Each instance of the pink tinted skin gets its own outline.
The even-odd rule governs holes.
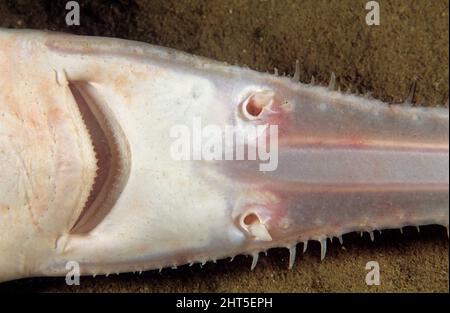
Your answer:
[[[264,172],[258,171],[259,161],[223,162],[220,166],[223,174],[237,182],[233,192],[241,196],[247,193],[254,195],[234,209],[243,214],[255,214],[261,216],[273,241],[259,241],[249,237],[244,250],[258,251],[275,246],[291,246],[300,241],[317,240],[323,243],[327,238],[354,231],[368,231],[431,224],[448,225],[448,110],[417,108],[406,105],[392,106],[360,97],[348,96],[319,87],[294,87],[294,83],[285,80],[266,85],[268,89],[274,91],[274,100],[271,107],[264,107],[255,119],[246,122],[279,126],[278,165],[274,171]],[[293,103],[294,105],[281,108],[280,103]]]
[[[176,73],[186,73],[206,80],[217,88],[217,98],[211,99],[211,106],[205,106],[198,114],[203,116],[203,125],[216,123],[221,126],[276,125],[278,130],[277,165],[272,171],[261,171],[260,165],[268,162],[259,160],[225,160],[225,156],[215,161],[187,161],[194,174],[191,183],[205,184],[227,204],[220,216],[212,213],[205,220],[197,219],[193,211],[192,217],[199,225],[210,224],[206,234],[209,242],[198,248],[188,248],[182,243],[166,253],[156,253],[150,249],[142,253],[130,253],[118,261],[110,257],[120,250],[120,244],[111,240],[108,231],[113,233],[118,226],[111,215],[104,218],[103,225],[109,222],[112,230],[94,229],[91,236],[73,236],[74,257],[87,255],[84,269],[86,273],[96,273],[158,268],[219,259],[240,254],[250,254],[255,257],[254,266],[259,252],[274,247],[287,247],[292,250],[299,241],[317,240],[322,243],[322,258],[325,254],[326,238],[350,232],[433,224],[448,226],[448,110],[411,107],[407,105],[390,105],[358,96],[347,95],[318,86],[303,85],[290,79],[222,65],[182,54],[144,47],[144,55],[135,56],[132,51],[119,45],[122,50],[113,52]],[[173,232],[173,239],[189,238],[189,234],[176,232],[176,226],[153,224],[150,220],[147,233]],[[106,241],[105,259],[89,257],[95,252],[84,251],[89,243],[104,249],[96,240],[96,233]],[[196,204],[196,210],[207,210],[204,198],[192,196],[189,200]],[[248,149],[246,143],[234,141],[233,150]],[[99,45],[98,51],[89,51],[95,57],[101,59],[105,49]],[[269,148],[271,139],[267,130],[261,134]],[[80,53],[75,45],[61,54]],[[164,113],[165,122],[170,124],[170,110]],[[187,110],[185,122],[190,124],[191,113]],[[131,143],[131,163],[133,168],[133,147]],[[156,120],[143,120],[151,126]],[[171,207],[173,214],[177,214],[177,207]],[[166,188],[179,188],[174,183]],[[142,242],[136,240],[135,246],[141,246]],[[117,208],[126,212],[129,208]],[[144,243],[150,247],[156,243]],[[125,248],[132,250],[129,244]]]

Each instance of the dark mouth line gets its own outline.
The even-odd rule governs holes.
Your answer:
[[[89,232],[97,226],[108,214],[118,199],[124,188],[129,178],[131,162],[129,144],[121,127],[107,104],[101,99],[96,88],[88,82],[80,81],[70,81],[69,87],[77,104],[87,129],[90,134],[97,160],[97,171],[95,181],[87,201],[78,219],[73,226],[71,230],[71,234],[84,234]]]

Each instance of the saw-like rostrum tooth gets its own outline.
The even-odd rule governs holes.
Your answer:
[[[325,258],[326,254],[327,246],[327,240],[326,238],[324,239],[319,240],[321,248],[321,261]]]
[[[413,104],[416,88],[416,79],[413,79],[408,95],[404,102],[405,105],[409,105]]]
[[[303,242],[303,252],[304,254],[307,250],[308,245],[308,241],[306,240],[304,241]]]
[[[298,82],[299,82],[300,78],[300,65],[299,60],[296,60],[295,65],[295,70],[293,78],[293,81]]]
[[[336,87],[336,77],[333,71],[331,74],[330,81],[328,86],[328,90],[331,91],[335,91]]]
[[[296,256],[296,244],[294,244],[288,247],[289,251],[289,269],[293,269],[292,268],[295,262]]]
[[[375,232],[371,231],[369,233],[371,241],[374,242],[375,237],[374,239],[374,233]]]
[[[315,84],[315,78],[312,74],[311,78],[310,85],[314,86]]]
[[[251,269],[252,270],[256,267],[258,260],[259,256],[259,252],[255,252],[251,254],[252,258]]]
[[[341,234],[339,237],[338,235],[338,239],[341,245],[343,245],[343,237]]]

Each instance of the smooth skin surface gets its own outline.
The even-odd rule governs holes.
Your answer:
[[[64,21],[65,1],[22,1],[0,2],[0,27],[47,29],[89,35],[110,36],[149,42],[240,65],[246,65],[260,71],[274,71],[272,67],[293,76],[295,59],[300,60],[300,81],[308,83],[312,74],[321,84],[326,84],[333,70],[343,91],[351,86],[353,92],[372,92],[373,96],[387,102],[400,102],[405,99],[413,77],[417,80],[416,102],[435,105],[444,103],[448,97],[448,1],[419,2],[391,1],[381,3],[381,26],[368,27],[365,23],[365,1],[118,1],[90,1],[82,6],[81,27],[66,27]],[[351,234],[345,235],[343,248],[336,240],[328,246],[327,257],[321,263],[319,244],[311,241],[306,255],[298,256],[293,270],[287,270],[288,249],[270,250],[267,258],[262,256],[254,271],[250,271],[250,258],[238,257],[231,263],[226,260],[208,264],[201,269],[197,266],[146,272],[141,275],[125,274],[82,279],[79,287],[66,286],[63,278],[47,279],[28,279],[0,285],[1,291],[122,291],[152,292],[189,291],[221,292],[246,291],[322,292],[329,291],[429,291],[448,292],[448,240],[443,227],[423,227],[418,235],[415,228],[406,228],[402,236],[398,230],[375,233],[375,242],[371,243],[368,235]],[[378,261],[381,268],[381,286],[367,286],[365,282],[365,266],[368,261]]]

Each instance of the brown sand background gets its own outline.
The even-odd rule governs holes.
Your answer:
[[[293,75],[295,59],[300,60],[300,80],[308,84],[312,74],[321,84],[326,84],[333,70],[342,89],[350,87],[353,91],[372,92],[374,97],[390,102],[400,102],[405,99],[413,78],[417,79],[416,101],[425,105],[443,104],[448,98],[449,64],[449,2],[445,0],[391,1],[379,1],[381,9],[381,25],[369,27],[365,23],[365,1],[347,0],[308,0],[304,1],[288,0],[267,1],[245,0],[185,0],[159,0],[81,1],[81,27],[67,27],[64,22],[66,1],[34,0],[0,0],[0,27],[47,29],[80,34],[110,36],[142,41],[174,48],[262,71],[272,71],[275,66],[282,73]],[[420,291],[449,292],[448,241],[445,228],[436,226],[422,227],[419,234],[415,228],[406,228],[402,236],[398,230],[385,231],[372,243],[366,233],[362,239],[358,234],[344,235],[344,247],[336,241],[328,245],[327,257],[320,263],[318,243],[310,242],[307,254],[297,256],[297,262],[292,270],[287,269],[288,250],[284,249],[271,249],[267,257],[261,256],[255,271],[250,271],[250,259],[240,255],[231,263],[227,260],[207,264],[201,269],[197,266],[146,272],[141,275],[123,274],[106,277],[83,277],[79,287],[66,286],[63,278],[46,278],[28,279],[0,284],[0,291],[167,292],[316,292],[354,291],[371,292],[411,292]],[[381,269],[381,286],[367,286],[365,282],[365,263],[371,260],[379,261]]]

